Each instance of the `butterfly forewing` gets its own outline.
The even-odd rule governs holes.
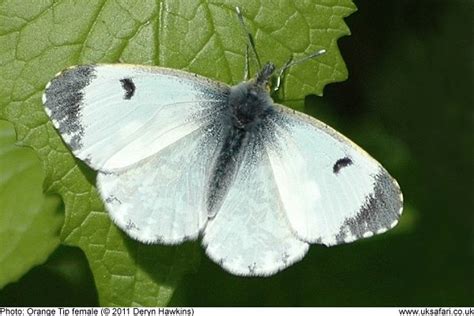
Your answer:
[[[332,245],[349,242],[383,232],[395,226],[402,211],[402,196],[397,183],[381,165],[355,144],[328,126],[306,115],[289,110],[276,104],[277,111],[269,119],[273,127],[271,131],[272,137],[266,144],[266,150],[269,158],[281,201],[290,224],[295,234],[302,240],[312,243],[321,243],[327,245]]]
[[[131,165],[156,153],[185,136],[208,124],[219,109],[224,108],[229,87],[190,73],[165,68],[128,65],[84,65],[67,69],[55,77],[47,86],[43,98],[46,110],[56,128],[60,131],[62,137],[72,150],[75,156],[83,160],[96,170],[109,171],[123,168]]]

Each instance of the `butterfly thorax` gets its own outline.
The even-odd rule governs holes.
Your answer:
[[[270,113],[273,109],[272,105],[273,103],[269,93],[264,84],[259,83],[257,80],[251,80],[232,87],[229,96],[229,103],[233,124],[237,128],[247,131],[252,131],[261,122],[264,117]]]

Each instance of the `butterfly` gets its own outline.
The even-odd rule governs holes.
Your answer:
[[[79,65],[64,70],[47,84],[43,96],[45,111],[72,153],[97,172],[96,185],[112,221],[130,237],[143,243],[172,245],[200,238],[208,256],[230,273],[245,276],[269,276],[304,258],[310,244],[338,245],[385,232],[397,224],[403,208],[403,198],[398,184],[380,164],[354,143],[321,121],[273,102],[268,87],[276,66],[267,62],[255,77],[232,87],[195,74],[165,67],[118,64]]]

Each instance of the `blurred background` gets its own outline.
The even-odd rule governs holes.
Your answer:
[[[324,97],[308,96],[306,100],[306,112],[331,125],[360,145],[384,165],[400,184],[405,197],[405,210],[399,225],[388,233],[351,244],[330,248],[313,245],[303,261],[272,277],[263,279],[235,277],[225,272],[202,253],[200,266],[196,272],[185,277],[172,300],[171,305],[212,306],[416,306],[429,305],[474,306],[474,242],[473,225],[474,195],[473,142],[474,138],[473,85],[473,1],[399,0],[371,1],[355,1],[359,11],[345,19],[353,35],[339,40],[340,49],[349,70],[349,80],[326,86]],[[84,255],[78,249],[60,246],[45,264],[36,267],[18,281],[0,290],[0,306],[56,306],[88,306],[99,305],[91,273]]]

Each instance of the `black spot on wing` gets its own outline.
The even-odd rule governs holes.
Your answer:
[[[351,159],[349,157],[345,157],[336,161],[336,162],[333,167],[333,172],[334,174],[338,174],[341,169],[350,165],[353,163]]]
[[[375,187],[373,193],[367,196],[365,202],[358,212],[356,216],[346,219],[341,227],[336,237],[337,244],[346,242],[365,237],[368,237],[374,234],[381,233],[390,229],[397,223],[403,203],[400,190],[398,186],[390,175],[385,170],[381,169],[375,177]]]
[[[135,92],[136,88],[134,82],[129,78],[123,78],[125,79],[121,79],[120,81],[125,92],[124,97],[124,99],[128,100],[131,99]]]
[[[62,135],[69,135],[70,139],[68,145],[74,150],[78,149],[82,146],[81,141],[83,134],[83,127],[81,123],[81,108],[83,104],[83,89],[96,77],[94,67],[89,65],[83,65],[65,70],[52,80],[49,85],[45,90],[44,97],[44,105],[47,109],[48,114],[56,127]]]

